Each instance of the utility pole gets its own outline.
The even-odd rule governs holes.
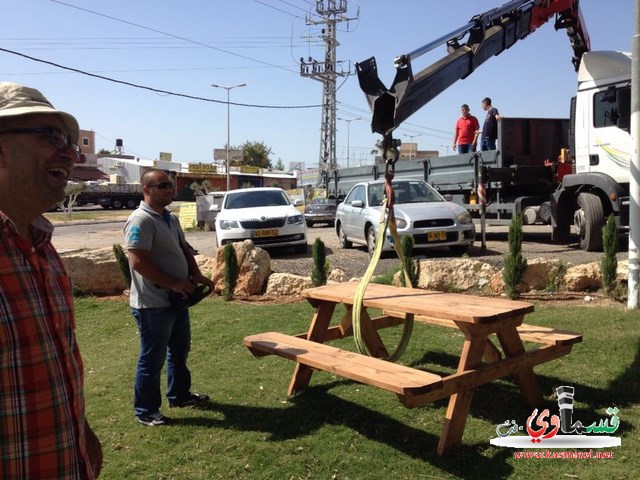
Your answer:
[[[628,260],[629,264],[628,277],[628,309],[638,309],[640,300],[639,288],[640,278],[639,250],[640,246],[640,190],[640,0],[635,0],[635,29],[632,41],[631,86],[631,133],[632,143],[630,165],[630,200]]]
[[[306,62],[302,57],[300,61],[300,75],[322,82],[322,111],[321,126],[319,172],[318,183],[320,187],[329,188],[329,174],[337,169],[336,156],[336,78],[345,76],[348,72],[338,71],[336,66],[340,63],[336,59],[336,50],[339,45],[336,35],[336,23],[353,20],[345,16],[348,9],[346,0],[316,0],[316,12],[321,20],[312,20],[309,15],[306,20],[307,25],[323,25],[321,37],[325,45],[325,54],[324,61],[318,61],[310,56]],[[337,176],[335,176],[335,188],[337,192]]]
[[[350,119],[346,119],[338,117],[336,118],[339,120],[346,121],[347,125],[347,144],[346,163],[346,167],[349,168],[350,152],[349,154],[350,146],[350,123],[353,121],[362,120],[362,117],[357,117]]]

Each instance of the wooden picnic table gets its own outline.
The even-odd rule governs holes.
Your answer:
[[[275,354],[297,362],[288,390],[290,396],[308,387],[314,369],[327,371],[395,393],[406,408],[418,407],[446,397],[450,398],[437,451],[441,455],[460,444],[475,387],[503,377],[513,376],[526,403],[532,407],[541,406],[542,396],[532,366],[569,354],[573,345],[583,339],[579,333],[523,324],[524,315],[533,311],[533,305],[527,302],[371,284],[365,292],[361,317],[362,336],[372,357],[330,346],[323,343],[353,335],[352,310],[357,281],[323,286],[306,290],[302,294],[315,308],[308,332],[294,336],[274,332],[252,335],[245,338],[244,343],[255,356]],[[443,377],[436,374],[386,361],[388,353],[378,333],[379,329],[402,324],[406,314],[414,314],[416,323],[458,328],[465,336],[456,373]],[[330,326],[334,311],[340,303],[347,309],[338,325]],[[370,308],[382,309],[383,315],[373,318],[367,313]],[[539,343],[538,348],[526,350],[523,341]],[[490,340],[496,336],[501,350]]]

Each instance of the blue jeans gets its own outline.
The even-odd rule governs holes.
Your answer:
[[[186,364],[190,346],[190,322],[188,309],[179,310],[170,308],[157,308],[131,309],[140,333],[140,353],[137,366],[134,388],[134,411],[136,416],[152,414],[158,412],[161,402],[160,379],[165,357],[167,361],[167,397],[170,402],[182,401],[190,397],[191,375]]]
[[[482,138],[481,146],[481,150],[483,151],[494,150],[496,149],[496,139],[488,138],[484,137],[486,138]]]
[[[458,144],[457,146],[457,150],[458,154],[465,154],[474,151],[473,146],[474,145],[470,143],[468,144]]]

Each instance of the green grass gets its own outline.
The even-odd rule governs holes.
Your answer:
[[[43,215],[51,222],[85,221],[104,220],[109,220],[115,218],[127,217],[133,210],[79,210],[77,211],[73,211],[71,216],[64,212],[48,212]]]
[[[640,314],[619,308],[536,306],[536,312],[527,317],[526,322],[584,332],[584,340],[570,355],[535,368],[549,408],[557,414],[557,404],[552,395],[557,385],[572,385],[576,388],[574,418],[586,424],[605,416],[606,407],[617,405],[622,425],[614,435],[622,437],[622,447],[614,449],[614,460],[515,460],[510,449],[490,446],[497,424],[515,418],[522,426],[532,411],[522,403],[516,385],[507,379],[477,388],[460,449],[441,459],[435,452],[446,409],[446,400],[418,409],[405,409],[393,394],[321,372],[314,373],[310,388],[290,400],[285,395],[294,364],[277,357],[254,358],[242,345],[244,335],[274,330],[292,334],[306,331],[313,310],[305,302],[287,305],[259,305],[208,299],[192,309],[192,349],[190,360],[194,390],[211,395],[213,403],[211,410],[173,410],[164,405],[163,412],[176,420],[174,426],[150,428],[135,423],[132,410],[132,385],[139,344],[135,324],[125,301],[85,298],[77,300],[77,334],[85,362],[88,418],[103,443],[105,458],[102,479],[386,479],[455,478],[472,479],[529,478],[632,479],[640,469],[640,443],[636,430],[640,425]],[[456,330],[416,324],[413,337],[401,362],[437,373],[454,372],[463,339]],[[399,336],[399,329],[388,329],[381,332],[390,349]],[[352,338],[334,343],[353,350]]]

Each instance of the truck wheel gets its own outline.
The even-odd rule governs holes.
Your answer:
[[[126,208],[129,209],[134,209],[138,206],[138,202],[134,199],[127,199],[126,204]]]
[[[343,228],[341,224],[339,224],[338,227],[338,233],[339,241],[341,248],[346,249],[348,249],[352,247],[352,242],[350,242],[347,238]]]
[[[577,202],[579,208],[574,215],[574,223],[577,227],[579,239],[579,248],[589,251],[601,251],[603,246],[602,239],[602,229],[604,225],[604,212],[602,204],[599,197],[593,193],[583,192],[578,195]]]
[[[114,209],[122,209],[124,206],[124,204],[122,200],[118,199],[113,199],[111,203],[111,208]]]

